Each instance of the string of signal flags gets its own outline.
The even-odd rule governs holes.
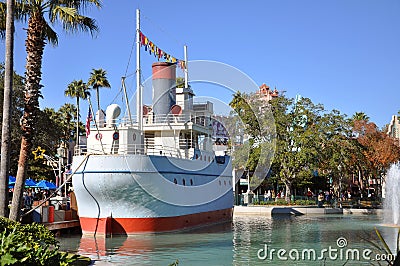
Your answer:
[[[154,55],[159,61],[161,57],[162,58],[169,62],[174,63],[176,63],[182,70],[186,69],[186,62],[183,60],[178,59],[172,56],[161,49],[157,46],[151,41],[150,41],[148,37],[144,35],[141,31],[139,31],[140,39],[140,45],[144,47],[145,51],[148,51],[149,53]]]

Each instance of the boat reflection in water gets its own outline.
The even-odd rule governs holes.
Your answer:
[[[226,258],[233,259],[232,240],[232,223],[228,222],[182,232],[176,232],[149,234],[141,234],[125,236],[109,237],[111,238],[82,236],[79,247],[79,254],[90,257],[94,261],[96,265],[103,265],[108,263],[114,265],[168,265],[178,260],[182,262],[186,261],[191,263],[191,265],[197,264],[202,265],[211,259],[214,264],[224,265]]]
[[[267,244],[269,249],[301,250],[305,248],[315,250],[319,255],[321,250],[331,247],[336,248],[338,239],[347,239],[347,244],[346,248],[362,250],[373,247],[366,239],[374,240],[376,235],[373,227],[378,227],[390,247],[394,249],[397,238],[397,228],[381,227],[383,219],[382,215],[319,215],[317,216],[276,216],[272,217],[250,216],[235,216],[232,223],[227,223],[205,227],[191,231],[150,234],[140,234],[108,238],[100,237],[95,238],[78,236],[64,237],[60,238],[61,250],[88,256],[98,265],[169,265],[179,259],[179,265],[311,265],[321,265],[320,261],[303,261],[303,264],[298,261],[279,261],[276,256],[272,259],[266,258],[265,260],[258,257],[259,251]],[[372,265],[367,261],[350,261],[345,265]],[[340,260],[329,260],[329,265],[343,265],[346,261]]]

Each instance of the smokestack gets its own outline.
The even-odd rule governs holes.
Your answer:
[[[176,66],[174,63],[162,62],[157,62],[152,64],[152,74],[153,96],[153,111],[155,115],[165,115],[169,113],[172,107],[176,102],[175,93],[176,95]]]

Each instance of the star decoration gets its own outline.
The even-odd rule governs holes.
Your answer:
[[[44,154],[46,150],[41,148],[39,145],[34,151],[31,152],[34,154],[34,158],[35,160],[40,159],[42,159],[44,156]]]

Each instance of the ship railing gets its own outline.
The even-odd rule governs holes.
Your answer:
[[[98,155],[123,154],[146,155],[155,155],[172,157],[183,158],[187,157],[185,151],[181,149],[174,147],[163,145],[155,145],[137,144],[115,145],[116,144],[108,145],[104,144],[102,145],[93,145],[89,147],[85,145],[80,145],[77,147],[75,147],[74,154],[75,156],[82,155],[93,154]]]
[[[145,117],[143,121],[145,125],[169,124],[183,124],[188,122],[192,122],[194,124],[206,127],[210,126],[209,125],[209,117],[199,114],[182,114],[178,115],[170,114],[159,114],[161,115],[150,114],[149,116]]]
[[[184,124],[188,122],[192,122],[194,124],[205,127],[210,127],[210,116],[205,116],[203,112],[194,112],[196,113],[173,115],[175,114],[162,114],[158,115],[151,113],[143,117],[143,124],[146,125],[171,124]],[[111,119],[104,119],[93,121],[91,121],[91,128],[95,128],[95,122],[97,123],[97,127],[101,128],[105,127],[124,126],[137,126],[137,122],[134,116],[131,120],[127,117],[122,117],[124,118],[109,120]]]

